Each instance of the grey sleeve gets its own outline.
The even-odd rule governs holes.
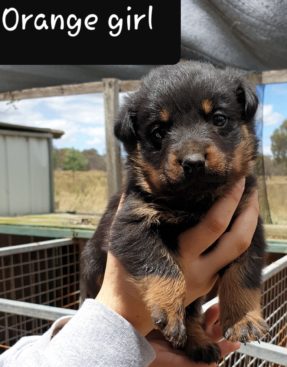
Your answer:
[[[0,367],[103,367],[142,367],[147,366],[152,362],[155,357],[155,352],[146,340],[122,317],[94,300],[90,299],[85,301],[83,305],[80,309],[51,340],[52,328],[39,338],[35,336],[23,338],[0,357]]]

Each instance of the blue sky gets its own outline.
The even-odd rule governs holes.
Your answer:
[[[275,129],[279,127],[286,118],[287,120],[287,83],[279,83],[277,84],[273,84],[265,85],[264,91],[263,112],[263,150],[264,154],[271,155],[271,140],[270,138]]]
[[[102,155],[105,151],[104,113],[103,94],[90,94],[84,95],[65,97],[51,97],[43,99],[36,99],[17,101],[12,103],[0,102],[0,122],[6,122],[48,128],[63,130],[65,133],[62,138],[54,141],[54,145],[59,148],[68,147],[73,147],[80,150],[93,148],[97,149]],[[271,154],[271,144],[270,137],[275,129],[287,118],[287,84],[274,84],[266,85],[264,90],[263,113],[264,128],[263,131],[263,146],[264,154]]]

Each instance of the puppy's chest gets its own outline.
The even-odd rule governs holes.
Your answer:
[[[161,212],[159,223],[157,225],[157,232],[159,236],[167,248],[171,250],[176,252],[178,247],[178,238],[181,233],[186,230],[196,225],[206,213],[211,206],[213,202],[211,199],[200,205],[193,203],[190,204],[189,210],[183,210],[165,211]]]

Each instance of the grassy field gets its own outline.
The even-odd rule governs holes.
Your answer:
[[[60,212],[97,213],[101,213],[104,211],[107,201],[107,196],[106,183],[107,185],[106,173],[101,171],[74,172],[66,171],[55,171],[55,192],[56,210]],[[267,179],[267,189],[272,218],[274,224],[287,224],[287,176],[274,176]]]
[[[267,183],[267,191],[269,202],[271,212],[272,220],[274,224],[287,224],[287,176],[272,176],[271,178],[267,178],[266,185]]]
[[[101,171],[55,171],[54,174],[55,200],[55,207],[57,212],[100,213],[104,211],[107,201],[107,177],[105,172]]]

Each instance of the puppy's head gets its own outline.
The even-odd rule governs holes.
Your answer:
[[[171,66],[166,66],[155,69],[145,78],[139,91],[129,96],[119,115],[118,119],[115,125],[115,134],[123,143],[128,153],[129,162],[140,186],[145,190],[151,192],[168,192],[173,193],[189,190],[195,193],[213,190],[248,174],[252,167],[256,158],[257,141],[255,136],[254,117],[258,103],[257,97],[248,83],[244,80],[233,70],[224,70],[218,69],[208,64],[186,62]]]

